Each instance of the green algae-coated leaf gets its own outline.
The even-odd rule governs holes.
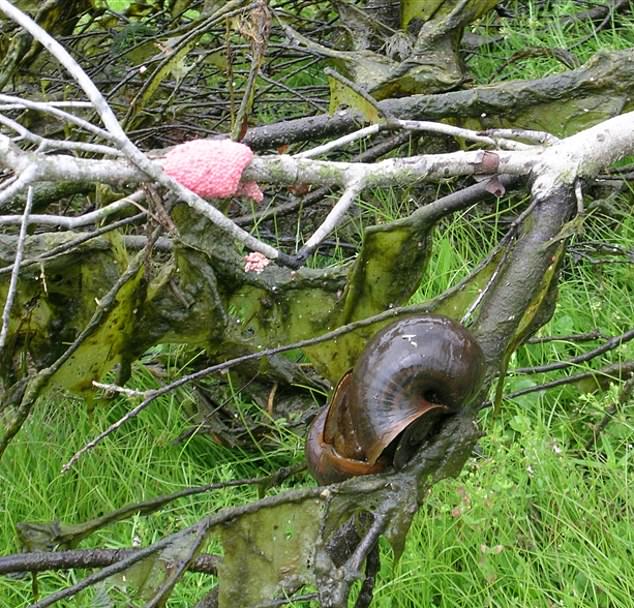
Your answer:
[[[194,48],[203,32],[201,31],[198,36],[192,36],[191,39],[175,51],[167,51],[172,53],[168,60],[160,62],[158,67],[149,77],[140,92],[132,102],[132,106],[135,116],[138,116],[152,98],[163,81],[170,76],[172,76],[179,80],[188,69],[185,63],[189,52]]]
[[[424,23],[432,19],[439,20],[449,15],[456,10],[463,0],[401,0],[401,20],[403,30],[407,28],[412,19],[418,19]],[[471,0],[463,4],[459,11],[453,14],[454,20],[458,26],[462,27],[476,19],[499,3],[497,0]]]
[[[95,310],[95,300],[104,296],[126,266],[126,262],[115,239],[100,238],[84,244],[71,253],[67,253],[44,263],[22,269],[9,329],[7,356],[11,353],[16,358],[27,352],[30,360],[39,368],[49,365],[59,357],[85,326]],[[45,255],[59,246],[66,245],[77,236],[72,234],[41,233],[28,238],[25,247],[25,258],[35,258]],[[12,263],[15,252],[15,237],[0,235],[0,259],[3,264]],[[8,277],[5,273],[1,278],[0,294],[8,287]],[[13,365],[5,358],[2,372],[6,374]]]
[[[394,561],[397,562],[400,558],[404,550],[407,537],[413,519],[419,509],[415,488],[413,488],[411,493],[407,495],[407,502],[401,502],[398,509],[395,510],[384,533],[385,537],[391,545],[394,555]]]
[[[55,384],[87,395],[93,381],[120,362],[124,366],[154,344],[170,342],[204,345],[212,357],[226,358],[319,335],[342,325],[406,303],[422,280],[429,249],[428,234],[437,217],[431,218],[424,214],[367,229],[362,249],[353,263],[326,270],[302,269],[296,272],[270,264],[259,276],[242,271],[243,261],[231,239],[183,205],[172,213],[180,234],[171,259],[140,272],[125,285],[100,326],[54,376]],[[120,237],[94,239],[91,243],[39,267],[24,268],[9,329],[7,352],[27,352],[37,367],[49,366],[81,332],[95,311],[95,300],[100,300],[127,267],[127,256]],[[306,349],[317,369],[334,383],[357,357],[368,337],[380,328],[376,326],[340,340]],[[42,255],[74,237],[51,233],[27,238],[26,257]],[[10,264],[14,255],[15,239],[0,237],[0,260]],[[7,290],[7,274],[0,282],[0,295]],[[261,360],[263,372],[275,359]],[[5,369],[11,369],[14,364],[8,361]]]
[[[512,353],[536,330],[536,322],[547,305],[549,297],[557,287],[557,273],[566,247],[561,242],[554,250],[551,256],[551,262],[543,276],[538,290],[531,301],[525,309],[518,325],[504,353],[500,366],[500,372],[494,399],[494,409],[498,412],[502,399],[506,372]],[[542,323],[537,323],[538,327]]]
[[[362,88],[369,90],[384,80],[397,65],[394,61],[378,53],[367,50],[343,51],[333,49],[317,43],[285,25],[285,30],[290,38],[295,40],[316,54],[327,57],[339,72]]]
[[[377,486],[375,477],[368,476],[354,478],[354,491],[338,492],[332,495],[328,503],[328,508],[324,518],[322,533],[324,539],[328,539],[340,526],[349,520],[351,516],[365,513],[374,514],[389,497],[391,493],[391,488],[384,486]],[[358,527],[362,529],[363,525],[359,522]]]
[[[102,377],[120,358],[126,344],[133,333],[134,323],[139,302],[139,285],[144,275],[144,271],[142,267],[135,276],[123,286],[117,295],[114,306],[96,331],[87,337],[72,355],[52,378],[52,383],[79,393],[92,391],[92,381]]]
[[[282,504],[245,515],[219,528],[220,535],[224,550],[224,557],[219,572],[220,583],[219,608],[248,608],[264,601],[289,594],[306,584],[315,584],[313,570],[316,547],[318,542],[323,508],[322,500],[307,499],[299,503]]]
[[[127,569],[123,573],[116,575],[108,580],[116,582],[125,589],[126,599],[132,597],[147,601],[153,598],[166,581],[169,576],[180,564],[184,560],[189,558],[193,544],[197,542],[197,530],[193,529],[190,533],[178,537],[163,550],[150,556]]]
[[[340,107],[345,106],[357,110],[369,123],[377,123],[380,119],[376,106],[370,103],[361,95],[348,86],[347,86],[336,79],[328,76],[330,91],[329,112],[332,116]]]
[[[460,321],[472,304],[486,287],[491,277],[495,271],[503,255],[503,251],[500,250],[479,270],[472,275],[459,289],[447,293],[440,297],[438,305],[433,310],[434,313],[441,314],[456,320]]]
[[[419,284],[424,274],[430,251],[429,233],[434,223],[423,216],[412,217],[386,224],[373,226],[366,230],[362,248],[351,269],[344,294],[341,312],[337,318],[335,326],[362,319],[407,302]],[[378,324],[369,328],[343,336],[335,341],[307,349],[311,359],[317,361],[332,381],[336,380],[353,365],[369,337],[381,328]]]
[[[121,572],[113,575],[103,581],[99,588],[100,606],[107,602],[106,606],[136,606],[153,599],[166,582],[171,573],[190,557],[193,543],[197,543],[197,535],[195,530],[176,537],[173,542],[162,550],[150,555]],[[165,595],[163,599],[157,606],[162,607],[170,604],[166,603],[170,593],[175,585],[171,584],[170,589]]]
[[[425,22],[432,18],[437,9],[446,1],[444,0],[401,0],[401,25],[402,29],[406,30],[410,22],[415,18]]]
[[[374,477],[360,477],[354,480],[354,491],[333,494],[329,502],[323,528],[323,538],[327,539],[352,517],[356,517],[355,522],[357,532],[361,537],[366,533],[374,516],[389,509],[389,514],[386,518],[387,524],[383,534],[392,547],[396,561],[400,558],[412,520],[418,510],[418,492],[414,481],[404,486],[404,478],[398,479],[395,486],[388,484],[378,486]]]

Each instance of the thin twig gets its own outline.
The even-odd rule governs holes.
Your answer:
[[[346,563],[346,568],[356,575],[361,571],[361,566],[369,553],[376,544],[380,536],[386,527],[389,520],[389,516],[393,513],[389,510],[384,511],[386,512],[375,513],[373,522],[365,535],[361,540],[353,553]]]
[[[109,141],[113,139],[109,132],[96,126],[89,122],[74,115],[59,109],[61,107],[82,107],[80,108],[92,107],[92,104],[85,102],[68,102],[67,104],[48,102],[39,102],[27,100],[17,97],[0,94],[0,101],[11,105],[0,107],[0,110],[12,109],[12,106],[23,109],[28,109],[45,112],[71,123],[95,135],[103,138]]]
[[[634,373],[634,361],[624,361],[626,362],[611,364],[599,369],[595,369],[559,378],[550,382],[528,387],[512,392],[505,396],[506,399],[511,399],[536,392],[540,392],[561,386],[578,382],[592,378],[596,380],[597,384],[601,385],[613,380],[618,381],[624,374]],[[486,408],[492,405],[492,401],[485,401],[479,407]]]
[[[148,213],[143,212],[107,225],[99,229],[84,234],[77,238],[62,244],[37,257],[26,259],[21,263],[23,268],[36,264],[40,264],[54,259],[69,252],[87,242],[112,231],[127,225],[130,225],[145,219]],[[10,273],[13,268],[13,264],[0,268],[0,275]]]
[[[66,532],[57,531],[52,539],[56,545],[61,546],[75,544],[108,525],[122,521],[133,515],[149,515],[180,499],[223,489],[247,486],[257,486],[263,490],[279,485],[289,478],[304,470],[306,466],[303,462],[292,466],[280,468],[269,475],[251,478],[231,480],[186,488],[172,494],[159,496],[137,503],[132,503],[81,524],[68,527]],[[32,569],[19,567],[24,562],[14,556],[0,557],[0,574],[11,571]],[[33,563],[39,570],[57,568],[57,565],[47,567],[40,562],[52,563],[44,558],[48,552],[43,552],[38,559],[34,559]],[[84,567],[77,564],[72,566],[74,560],[85,564],[84,558],[80,555],[75,556],[70,552],[67,563],[69,567]],[[53,558],[53,564],[60,564]],[[113,559],[107,563],[115,563]]]
[[[555,362],[548,364],[537,366],[516,368],[512,371],[516,374],[530,374],[546,372],[561,369],[589,361],[594,358],[621,346],[634,338],[634,328],[618,336],[612,337],[600,346],[568,360]]]
[[[365,180],[352,178],[342,195],[333,208],[321,224],[298,253],[297,258],[301,261],[305,260],[336,227],[340,222],[342,218],[354,202],[356,198],[364,188],[365,184]]]
[[[595,447],[600,435],[619,410],[623,408],[632,398],[634,391],[634,372],[630,372],[630,378],[624,383],[619,394],[617,401],[613,403],[607,408],[603,417],[599,423],[593,429],[592,436],[585,445],[585,450],[589,451]]]
[[[43,137],[32,132],[16,121],[0,114],[0,123],[16,131],[21,138],[37,145],[40,152],[52,149],[76,151],[103,154],[115,156],[122,156],[121,152],[115,148],[106,145],[83,142],[56,140]]]
[[[323,71],[325,75],[326,75],[342,84],[346,87],[350,89],[374,109],[378,116],[382,117],[389,122],[393,117],[391,113],[383,108],[380,107],[376,99],[366,90],[363,87],[344,76],[336,70],[330,67],[326,67]],[[285,28],[288,33],[292,32],[292,29],[286,26]]]
[[[128,397],[145,397],[153,391],[147,390],[141,391],[113,384],[101,383],[102,382],[93,381],[92,384],[94,387],[102,389],[109,393],[116,393],[124,395]]]
[[[33,183],[36,173],[35,167],[28,167],[19,175],[14,179],[4,188],[0,190],[0,210],[7,202],[12,200],[23,191],[29,187]]]
[[[514,128],[492,128],[481,131],[481,134],[489,136],[493,138],[520,139],[524,139],[539,145],[553,145],[561,141],[559,138],[547,132],[526,129]]]
[[[533,336],[526,341],[526,344],[538,344],[555,341],[579,342],[594,341],[607,338],[607,336],[597,329],[591,330],[593,331],[583,333],[567,335],[537,336]]]
[[[574,184],[574,188],[575,196],[577,204],[577,215],[584,215],[584,204],[583,195],[582,184],[580,179],[576,179]]]
[[[7,295],[2,316],[2,327],[0,331],[0,354],[4,349],[5,344],[8,334],[11,311],[17,291],[17,285],[24,249],[29,216],[32,207],[33,199],[33,188],[29,187],[16,248],[16,253],[12,271]]]
[[[293,155],[294,158],[314,158],[336,149],[340,148],[361,139],[378,133],[380,129],[380,124],[374,124],[351,133],[334,140],[327,142],[327,143]]]
[[[62,589],[31,605],[30,608],[47,608],[58,601],[75,595],[81,591],[113,575],[123,571],[144,559],[165,548],[180,538],[190,533],[190,529],[186,529],[166,537],[144,549],[139,550],[133,554],[95,573],[86,577],[77,583],[69,587]]]
[[[376,577],[380,568],[380,549],[377,542],[367,555],[366,562],[365,577],[355,604],[355,608],[369,608],[373,598],[373,592],[376,580]]]
[[[492,136],[464,128],[439,122],[392,119],[389,124],[390,127],[398,127],[409,130],[430,132],[452,136],[502,149],[511,150],[527,150],[533,147],[533,146],[509,139],[500,135]]]
[[[96,223],[101,220],[133,204],[138,207],[137,203],[145,198],[144,191],[139,191],[135,193],[96,210],[76,217],[71,217],[60,215],[50,215],[36,214],[29,216],[28,224],[50,225],[70,230]],[[11,215],[0,215],[0,225],[10,225],[19,223],[19,216]]]

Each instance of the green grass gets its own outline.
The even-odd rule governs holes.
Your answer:
[[[480,443],[481,455],[470,462],[459,478],[438,484],[414,522],[401,560],[394,564],[386,544],[376,592],[376,606],[618,607],[631,607],[634,585],[631,563],[634,544],[633,469],[633,404],[621,411],[604,432],[595,451],[582,451],[592,428],[618,393],[616,386],[601,395],[581,395],[568,388],[506,400],[498,417],[485,410],[480,424],[487,434]],[[185,390],[159,401],[84,457],[71,474],[61,475],[61,466],[80,446],[131,407],[123,402],[99,404],[91,416],[82,402],[59,397],[41,405],[10,447],[0,471],[0,545],[5,553],[19,550],[14,530],[17,522],[58,520],[74,524],[129,503],[197,484],[260,475],[301,459],[301,438],[281,431],[277,450],[228,450],[198,436],[183,445],[173,442],[185,427],[182,409],[191,398]],[[627,329],[634,314],[632,267],[622,264],[597,266],[569,261],[564,265],[558,308],[552,320],[540,331],[541,335],[574,333],[596,327],[611,335]],[[133,518],[108,527],[82,542],[81,547],[127,547],[134,542],[149,543],[223,507],[248,502],[257,496],[253,489],[239,488],[183,499],[152,516]],[[428,296],[460,280],[487,245],[477,224],[488,219],[484,216],[471,224],[463,218],[439,227],[430,267],[430,284],[422,287]],[[557,342],[521,347],[512,363],[527,366],[576,354],[589,345]],[[584,238],[631,244],[634,240],[634,223],[627,219],[621,227],[598,215],[588,226]],[[0,606],[25,607],[31,602],[31,579],[0,578]],[[214,582],[206,576],[188,575],[168,605],[191,606]],[[155,350],[175,377],[190,360],[184,351],[167,347]],[[40,592],[47,593],[80,579],[80,573],[39,575]],[[157,382],[143,365],[137,365],[133,385],[145,391]],[[539,377],[509,377],[506,392],[553,376],[544,374]],[[634,348],[630,343],[610,356],[611,361],[634,357]],[[90,606],[91,596],[88,592],[74,606]]]
[[[634,20],[631,15],[620,15],[617,23],[610,21],[597,33],[589,20],[580,20],[570,24],[562,24],[561,18],[585,10],[584,3],[569,1],[552,2],[547,10],[539,9],[536,2],[516,2],[506,4],[515,16],[513,19],[498,19],[493,15],[488,15],[479,23],[473,25],[474,31],[495,41],[481,52],[475,54],[469,64],[476,81],[480,83],[496,82],[512,79],[526,79],[539,78],[565,70],[566,66],[553,56],[535,54],[535,49],[563,49],[580,63],[585,63],[595,52],[630,48],[634,43]],[[504,70],[499,67],[508,60]]]
[[[181,407],[186,393],[177,394],[160,400],[89,453],[67,474],[60,473],[62,466],[86,441],[120,417],[129,407],[120,401],[98,406],[91,416],[84,403],[61,396],[42,402],[5,455],[0,473],[0,539],[1,555],[21,551],[14,529],[19,522],[49,522],[80,523],[128,504],[177,491],[186,487],[264,475],[277,471],[282,464],[288,464],[303,458],[299,438],[284,434],[286,440],[275,450],[268,453],[225,448],[199,436],[182,443],[174,441],[187,427]],[[100,530],[79,545],[112,548],[146,545],[196,522],[202,517],[227,506],[251,501],[257,498],[257,489],[250,487],[240,487],[180,499],[150,517],[135,516]],[[0,604],[2,608],[28,606],[32,600],[30,578],[16,580],[0,576]],[[189,574],[173,605],[191,606],[214,581],[209,577]],[[44,595],[82,578],[79,574],[46,574],[38,576],[40,592]],[[132,383],[142,390],[157,384],[140,366]],[[77,606],[91,606],[89,593],[80,596]]]
[[[385,543],[374,607],[632,608],[634,595],[634,404],[627,405],[606,428],[594,450],[583,451],[592,429],[619,394],[616,384],[602,394],[581,394],[569,387],[504,401],[500,414],[485,410],[480,423],[486,434],[479,445],[480,455],[471,460],[458,479],[436,484],[413,524],[402,557],[396,562]],[[91,415],[83,402],[58,394],[41,403],[4,456],[0,470],[0,554],[20,551],[15,531],[18,522],[81,522],[130,503],[198,484],[263,475],[302,459],[302,438],[271,422],[272,449],[262,447],[227,449],[199,436],[180,444],[175,440],[186,427],[183,411],[193,398],[185,389],[160,400],[89,453],[66,475],[59,471],[73,453],[132,406],[123,400],[97,404]],[[561,28],[554,17],[579,9],[579,2],[553,3],[555,12],[547,18],[533,9],[534,3],[518,3],[512,9],[525,15],[518,21],[483,20],[479,33],[503,38],[469,62],[477,81],[538,77],[564,69],[555,59],[526,57],[513,62],[499,74],[499,63],[521,49],[541,46],[571,48],[578,40],[589,38],[574,54],[583,62],[598,49],[625,48],[633,43],[634,28],[609,26],[594,37],[587,23]],[[634,317],[634,264],[598,264],[568,256],[563,266],[559,300],[554,316],[539,333],[567,335],[596,329],[613,336],[630,328]],[[427,278],[413,299],[419,302],[441,293],[467,275],[500,235],[498,207],[485,212],[470,209],[437,227]],[[135,516],[101,530],[81,543],[80,547],[128,547],[136,543],[146,545],[224,507],[244,503],[258,497],[254,488],[234,488],[182,499],[150,517]],[[575,244],[601,240],[631,249],[634,242],[634,220],[594,212]],[[397,192],[364,194],[364,217],[355,219],[341,237],[352,241],[365,222],[388,221],[402,213],[405,196]],[[521,347],[511,361],[512,368],[572,357],[595,345],[559,341]],[[0,608],[23,608],[33,601],[31,578],[0,577]],[[167,605],[190,608],[213,585],[213,578],[188,574]],[[44,595],[78,581],[84,573],[38,575],[39,592]],[[155,350],[174,378],[185,368],[186,359],[181,349],[166,347]],[[505,393],[550,379],[563,373],[508,377]],[[145,366],[136,365],[132,385],[143,390],[158,384]],[[592,365],[634,358],[634,342],[600,358]],[[94,606],[91,591],[66,606]],[[622,209],[631,209],[631,191],[620,203]],[[235,389],[239,411],[246,411],[254,405],[242,403]],[[287,484],[310,482],[302,475]],[[333,262],[323,255],[315,265]],[[121,10],[127,3],[109,2]],[[298,79],[315,76],[307,70]]]
[[[454,607],[459,606],[631,606],[634,581],[629,568],[634,532],[632,520],[632,448],[625,448],[609,463],[599,462],[594,454],[582,459],[555,438],[557,430],[547,416],[547,408],[534,408],[529,414],[520,405],[506,404],[503,418],[493,423],[487,421],[488,436],[481,443],[484,456],[474,460],[458,479],[435,489],[426,508],[418,517],[409,535],[407,549],[392,577],[386,569],[377,606],[388,606],[390,597],[399,598],[393,605]]]

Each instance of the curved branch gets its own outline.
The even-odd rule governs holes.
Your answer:
[[[479,118],[483,115],[505,115],[510,107],[517,111],[534,106],[575,97],[597,94],[609,86],[611,94],[628,96],[634,76],[634,49],[627,49],[622,51],[598,54],[581,68],[534,80],[519,80],[447,93],[430,95],[413,95],[409,97],[379,101],[378,106],[384,112],[401,119],[415,119],[438,120],[451,117],[463,119],[468,118]],[[338,136],[357,129],[367,121],[351,109],[334,113],[283,121],[250,129],[242,141],[255,150],[261,150],[302,141]]]

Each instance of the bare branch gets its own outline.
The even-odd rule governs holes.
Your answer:
[[[363,179],[353,179],[344,191],[341,197],[327,216],[323,222],[317,229],[298,253],[297,256],[300,260],[305,260],[319,245],[336,227],[354,202],[355,198],[359,195],[364,188],[364,183]]]
[[[402,120],[396,119],[390,121],[390,126],[397,126],[407,130],[422,131],[448,135],[479,143],[497,148],[509,150],[529,150],[531,146],[511,139],[500,134],[493,135],[489,134],[484,135],[473,130],[442,123],[437,123],[428,121],[408,120]],[[541,145],[548,142],[540,142]]]
[[[621,346],[634,338],[634,329],[608,339],[605,343],[598,347],[565,361],[559,361],[544,365],[529,367],[522,367],[514,369],[513,372],[517,374],[529,374],[546,372],[561,369],[589,361],[594,358]]]
[[[293,155],[294,158],[313,158],[337,149],[364,138],[378,133],[381,128],[379,124],[374,124],[334,140],[328,142],[324,144]]]
[[[134,556],[140,549],[75,549],[62,551],[39,551],[0,556],[0,574],[4,575],[13,573],[30,572],[62,571],[66,570],[103,567],[115,564],[123,559]],[[220,558],[215,555],[202,554],[195,558],[188,566],[188,571],[216,575]]]
[[[546,132],[532,130],[528,129],[512,128],[491,128],[482,132],[483,135],[487,135],[493,138],[518,139],[526,140],[538,145],[552,145],[559,142],[560,138]]]
[[[0,111],[5,111],[13,109],[30,109],[48,113],[64,121],[75,125],[97,136],[107,140],[113,139],[109,132],[96,126],[89,122],[71,113],[62,110],[59,108],[93,108],[92,104],[85,102],[42,102],[27,100],[17,97],[4,94],[0,94],[0,102],[4,102],[6,105],[0,107]]]
[[[30,186],[35,180],[37,172],[35,167],[28,167],[15,178],[8,183],[4,188],[0,190],[0,207],[1,209],[4,205]],[[2,136],[0,136],[0,154],[3,154],[2,145]]]
[[[599,339],[606,339],[607,336],[597,329],[591,330],[593,331],[578,334],[566,335],[533,336],[527,340],[527,344],[535,344],[556,341],[583,342],[586,341],[595,341]]]
[[[94,153],[116,156],[122,156],[121,152],[115,148],[105,145],[62,140],[55,140],[43,137],[32,132],[19,123],[5,116],[0,114],[0,123],[13,130],[19,134],[19,138],[13,139],[23,139],[32,143],[38,146],[38,151],[42,152],[48,150],[65,150],[81,152]]]
[[[569,384],[574,384],[586,380],[591,379],[595,380],[598,388],[606,388],[611,382],[622,380],[624,376],[634,373],[634,361],[625,361],[618,363],[610,364],[598,369],[593,369],[575,374],[558,378],[552,381],[532,386],[517,390],[505,395],[505,399],[512,399],[521,396],[537,392],[541,392]],[[484,401],[480,407],[482,408],[491,407],[492,401]]]
[[[96,230],[83,234],[77,238],[62,244],[37,257],[24,260],[22,263],[22,268],[47,261],[49,261],[72,250],[93,239],[124,226],[133,224],[146,218],[147,214],[143,212],[133,216],[114,222]],[[10,273],[13,268],[13,263],[10,266],[0,267],[0,275]],[[124,240],[134,238],[134,235],[124,236]],[[147,238],[144,237],[143,246],[147,243]],[[159,238],[156,242],[161,242]]]
[[[48,215],[34,214],[29,216],[28,221],[29,225],[34,224],[55,226],[70,230],[89,225],[94,224],[121,210],[133,205],[138,207],[138,202],[144,199],[145,195],[141,190],[129,196],[121,199],[94,211],[75,217],[62,216],[58,215]],[[4,216],[0,215],[0,225],[11,225],[20,223],[19,216],[12,215]]]

